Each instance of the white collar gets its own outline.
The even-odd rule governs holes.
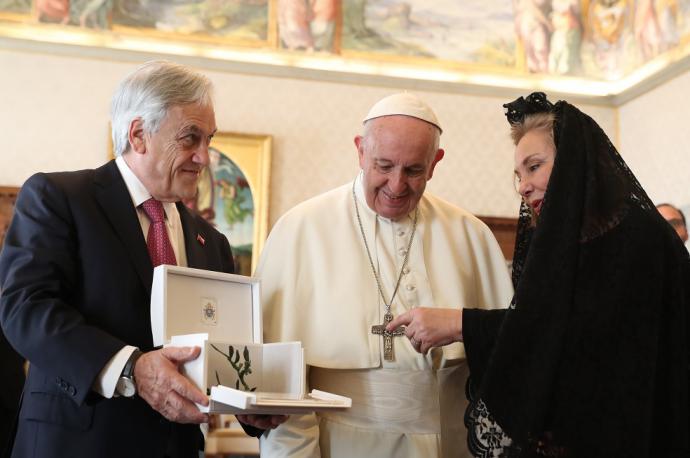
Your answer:
[[[146,188],[138,177],[134,173],[120,154],[115,160],[117,166],[122,176],[135,208],[139,208],[141,204],[152,197],[151,193]],[[162,202],[166,217],[170,218],[175,213],[176,209],[174,202]]]
[[[133,203],[135,207],[137,207],[152,197],[150,193],[139,179],[130,168],[122,156],[118,156],[115,161],[122,176]]]

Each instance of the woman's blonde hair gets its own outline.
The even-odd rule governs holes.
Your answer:
[[[511,124],[511,138],[516,146],[523,137],[529,132],[533,130],[542,130],[548,132],[553,143],[554,137],[553,130],[555,119],[555,114],[551,112],[538,112],[540,113],[529,114],[525,116],[522,122]],[[555,149],[555,142],[554,144],[554,151]]]

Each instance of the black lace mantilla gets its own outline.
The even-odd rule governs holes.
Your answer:
[[[470,450],[476,457],[624,457],[690,457],[690,431],[688,383],[688,337],[690,301],[690,258],[680,239],[658,213],[654,205],[597,122],[566,102],[550,103],[542,92],[506,104],[509,123],[519,122],[532,113],[549,111],[557,115],[553,133],[557,152],[539,220],[535,227],[528,206],[521,204],[513,263],[514,297],[508,309],[501,311],[465,310],[462,330],[471,374],[467,390],[470,403],[465,415]]]
[[[514,101],[503,105],[505,109],[505,114],[510,124],[519,124],[523,122],[526,115],[534,114],[536,113],[553,111],[554,105],[548,100],[546,95],[542,92],[535,92],[525,97],[520,97]]]

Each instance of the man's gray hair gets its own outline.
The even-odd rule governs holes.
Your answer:
[[[138,117],[142,120],[145,131],[149,133],[156,133],[169,110],[172,106],[192,104],[206,105],[211,103],[212,89],[212,83],[208,78],[184,66],[166,61],[153,61],[142,65],[124,79],[118,86],[112,98],[111,109],[112,136],[115,156],[119,156],[128,150],[129,143],[128,138],[130,122]]]

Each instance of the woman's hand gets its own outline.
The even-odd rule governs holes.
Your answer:
[[[415,308],[396,317],[387,326],[387,330],[391,331],[402,325],[406,326],[405,334],[409,339],[416,351],[425,355],[431,348],[444,346],[455,342],[462,341],[462,309],[436,308]]]

